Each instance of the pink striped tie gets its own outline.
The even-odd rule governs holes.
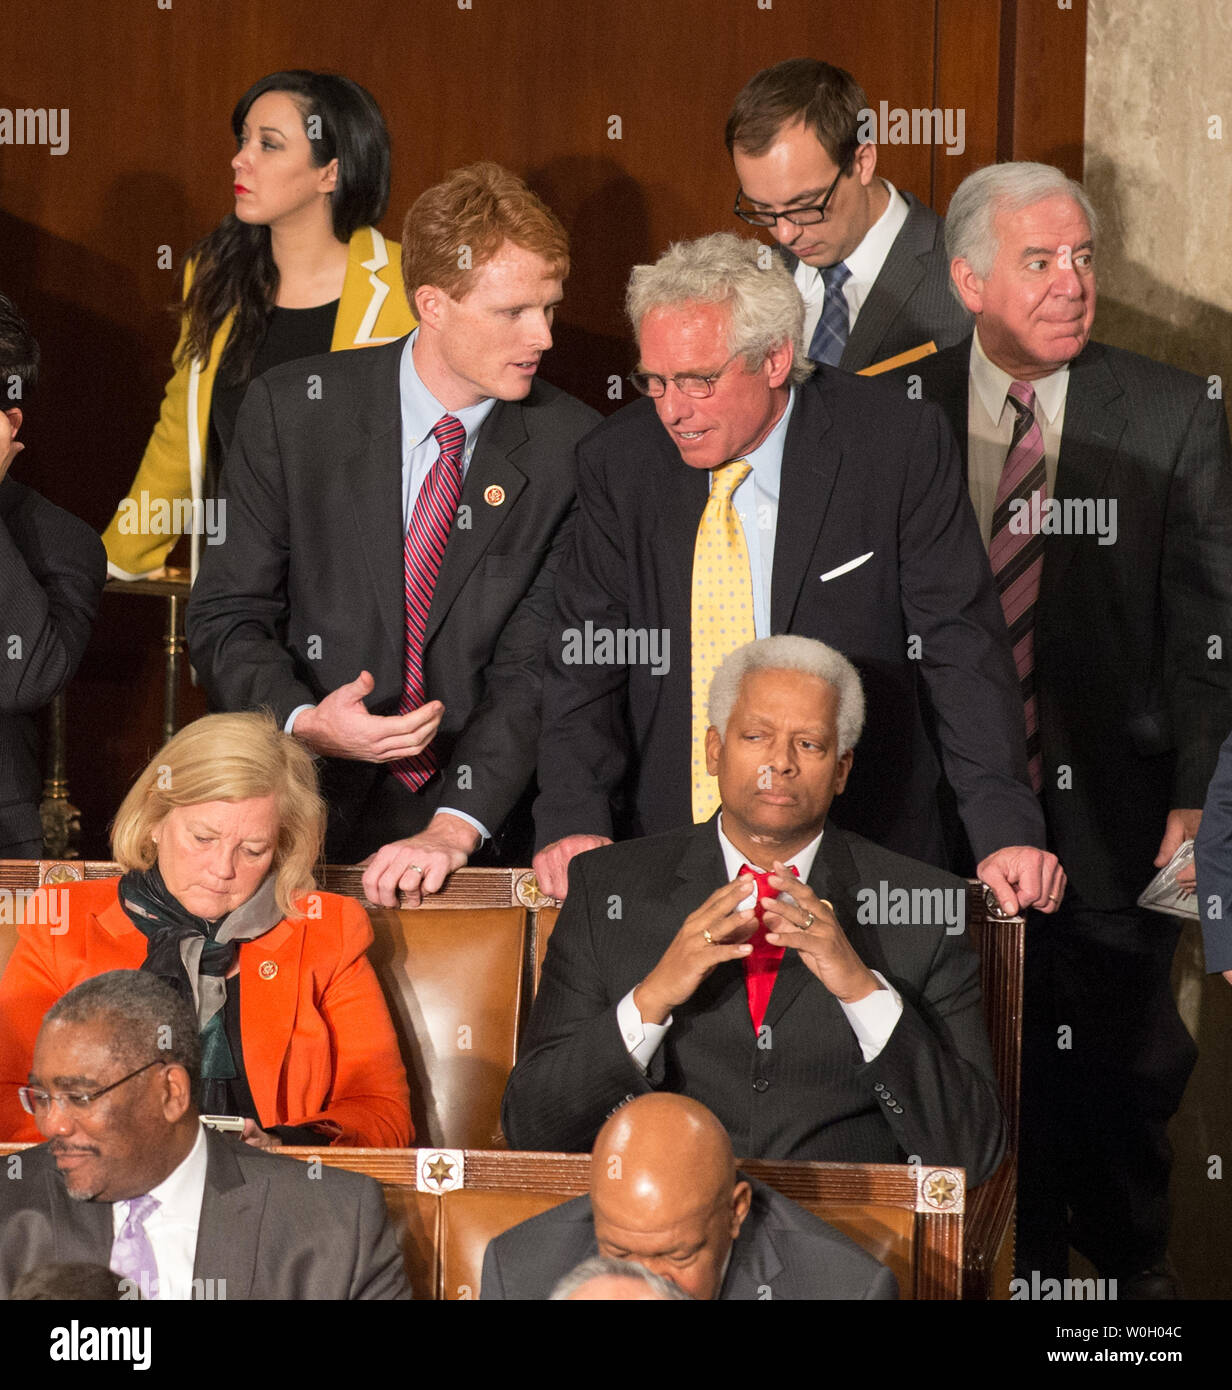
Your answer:
[[[431,431],[441,451],[419,491],[406,533],[404,547],[404,582],[406,625],[404,682],[398,713],[405,714],[424,704],[423,646],[432,595],[460,499],[462,487],[461,461],[467,431],[457,418],[446,413]],[[391,763],[390,769],[411,791],[418,791],[432,776],[440,765],[431,745],[418,755]]]
[[[1009,386],[1009,400],[1016,413],[1012,439],[996,493],[989,558],[1009,633],[1023,701],[1028,762],[1032,786],[1038,794],[1043,787],[1043,773],[1034,679],[1034,617],[1043,567],[1043,538],[1033,527],[1047,497],[1043,437],[1035,416],[1035,391],[1029,383],[1016,381]],[[1026,526],[1021,519],[1012,531],[1009,525],[1015,513],[1023,514],[1021,505],[1010,510],[1013,502],[1026,502]],[[1038,493],[1039,502],[1033,505],[1032,498]]]

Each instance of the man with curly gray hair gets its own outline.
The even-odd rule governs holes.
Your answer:
[[[536,871],[544,891],[563,898],[571,858],[623,834],[652,833],[713,815],[718,793],[706,766],[707,690],[723,658],[745,642],[779,633],[818,639],[848,654],[865,679],[872,733],[838,814],[843,823],[892,849],[941,866],[948,861],[938,806],[941,772],[934,740],[982,865],[1003,906],[1055,908],[1060,869],[1044,850],[1042,817],[1026,779],[1025,743],[1012,656],[951,434],[937,410],[921,411],[877,382],[804,361],[801,294],[773,250],[751,239],[718,233],[674,245],[653,264],[634,267],[626,296],[640,359],[629,380],[642,397],[597,427],[579,446],[578,507],[573,541],[557,576],[555,621],[549,627],[539,768]]]

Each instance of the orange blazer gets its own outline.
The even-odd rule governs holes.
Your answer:
[[[261,1126],[323,1124],[329,1143],[349,1146],[407,1147],[413,1138],[407,1082],[393,1026],[375,974],[365,954],[374,934],[360,903],[342,896],[316,891],[300,901],[308,916],[284,919],[261,938],[239,944],[240,1014],[244,1066]],[[138,969],[146,958],[147,940],[131,923],[118,901],[118,877],[43,889],[26,903],[17,944],[0,981],[0,1083],[27,1081],[37,1034],[46,1010],[75,984],[111,969]],[[0,1141],[40,1141],[34,1119],[22,1110],[13,1084],[0,1085]]]

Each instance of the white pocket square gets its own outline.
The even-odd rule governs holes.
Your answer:
[[[825,582],[845,574],[861,565],[873,556],[874,552],[869,552],[849,561],[838,567],[820,575],[820,581]]]

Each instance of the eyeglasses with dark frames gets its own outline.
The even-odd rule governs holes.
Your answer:
[[[150,1062],[107,1086],[92,1092],[68,1092],[50,1093],[42,1088],[25,1085],[18,1087],[18,1096],[23,1109],[30,1115],[36,1116],[46,1113],[55,1101],[64,1108],[79,1111],[86,1111],[103,1096],[154,1066],[166,1064],[160,1058]]]
[[[653,398],[660,398],[665,395],[668,382],[672,383],[685,395],[697,398],[704,398],[712,395],[716,383],[740,354],[736,353],[731,357],[715,372],[709,375],[677,374],[669,378],[656,374],[636,371],[628,374],[628,380],[640,394]]]
[[[840,179],[852,170],[849,164],[846,168],[840,168],[834,179],[825,192],[819,204],[806,207],[788,209],[778,212],[752,205],[746,201],[742,202],[745,197],[742,187],[738,189],[733,210],[735,215],[751,225],[762,227],[774,227],[779,220],[785,220],[796,226],[813,225],[827,220],[828,208]]]

